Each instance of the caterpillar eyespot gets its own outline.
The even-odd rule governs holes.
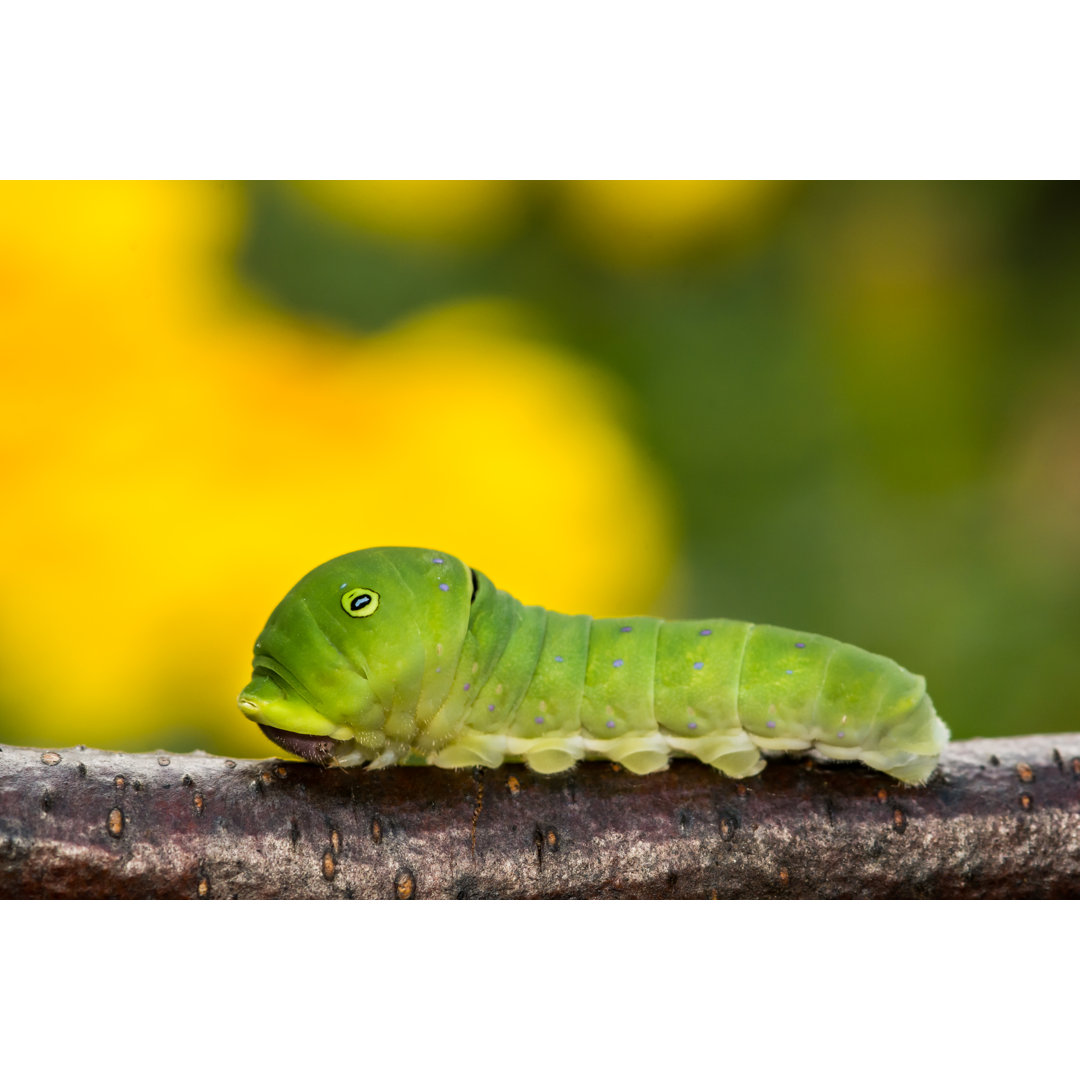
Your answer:
[[[370,616],[378,609],[380,601],[379,594],[372,589],[358,588],[346,592],[341,598],[341,606],[351,617],[362,618]]]
[[[636,774],[665,769],[671,756],[694,757],[737,779],[753,775],[766,766],[762,752],[816,750],[829,758],[859,761],[908,783],[924,783],[950,736],[925,691],[925,680],[883,657],[823,636],[733,620],[666,621],[649,617],[598,619],[524,606],[457,558],[425,549],[386,547],[353,552],[319,566],[301,579],[274,610],[256,644],[253,677],[239,696],[240,709],[274,742],[296,755],[325,764],[383,766],[410,762],[458,769],[521,760],[538,773],[559,773],[583,759],[606,759]],[[370,620],[384,597],[389,600],[379,619]]]

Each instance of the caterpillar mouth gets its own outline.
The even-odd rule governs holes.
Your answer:
[[[333,764],[337,747],[341,745],[339,741],[327,736],[310,735],[287,731],[258,723],[260,729],[267,738],[286,751],[313,763],[323,765]]]

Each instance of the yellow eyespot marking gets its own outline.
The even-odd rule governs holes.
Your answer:
[[[378,609],[380,601],[379,594],[370,588],[357,588],[348,591],[341,598],[341,606],[351,617],[362,618],[370,616]]]

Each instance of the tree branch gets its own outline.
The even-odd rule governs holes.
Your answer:
[[[433,768],[327,769],[300,762],[231,760],[202,754],[125,754],[81,748],[56,751],[0,746],[0,897],[420,898],[999,897],[1080,897],[1080,734],[951,743],[928,786],[913,789],[865,768],[800,759],[774,759],[758,777],[735,782],[694,761],[675,761],[669,771],[638,778],[606,763],[585,763],[568,774],[544,777],[513,765],[496,770],[448,771]]]

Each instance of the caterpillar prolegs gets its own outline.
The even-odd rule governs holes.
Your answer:
[[[766,765],[761,752],[815,749],[829,758],[857,760],[909,783],[924,783],[950,735],[925,692],[925,681],[888,659],[819,635],[725,619],[669,621],[648,617],[594,619],[525,606],[446,552],[386,546],[347,554],[321,565],[301,579],[274,610],[255,644],[252,679],[239,696],[239,706],[279,747],[326,765],[427,764],[451,768],[521,761],[540,773],[561,772],[583,759],[609,759],[640,775],[665,768],[671,755],[695,757],[732,777],[750,777]]]

